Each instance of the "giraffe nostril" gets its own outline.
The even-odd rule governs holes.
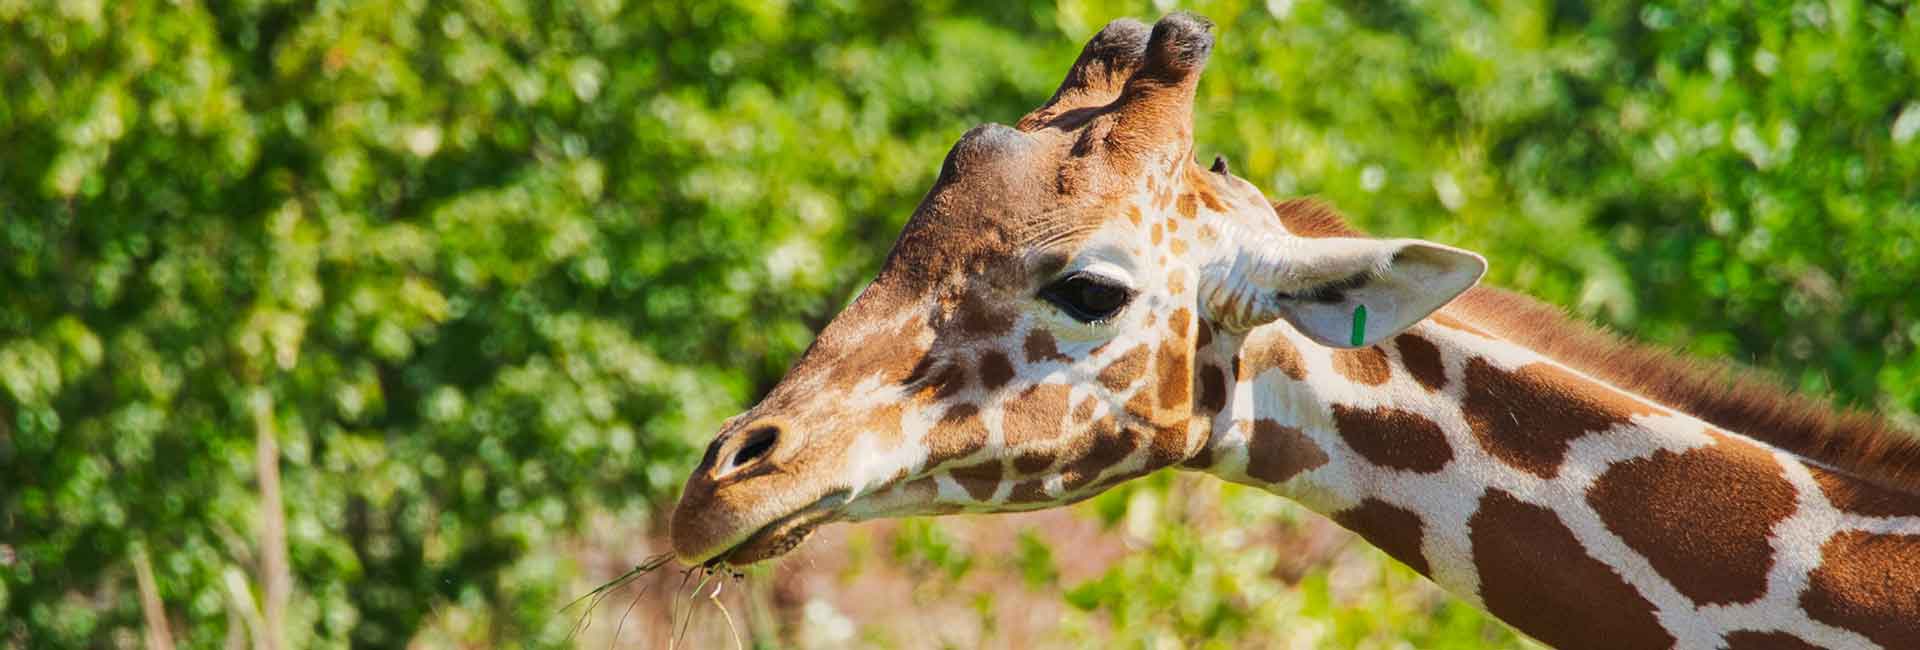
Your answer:
[[[754,428],[746,433],[742,442],[737,448],[731,459],[728,469],[737,469],[749,464],[765,455],[772,450],[779,436],[779,429],[775,426],[768,425]]]

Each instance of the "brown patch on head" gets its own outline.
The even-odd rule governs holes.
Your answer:
[[[1809,577],[1809,586],[1801,595],[1800,603],[1814,620],[1857,632],[1888,648],[1909,647],[1920,637],[1920,588],[1920,565],[1912,560],[1920,555],[1920,535],[1880,535],[1859,531],[1846,531],[1834,535],[1822,547],[1822,563]]]
[[[1011,380],[1015,374],[1015,370],[1006,354],[998,350],[989,350],[982,353],[979,362],[979,372],[983,389],[990,391],[997,390]]]
[[[1358,533],[1369,542],[1423,575],[1429,574],[1430,568],[1421,548],[1424,535],[1424,524],[1418,513],[1369,497],[1354,507],[1334,513],[1331,518],[1344,527]]]
[[[1046,494],[1043,479],[1036,478],[1016,483],[1011,490],[1007,502],[1015,504],[1041,504],[1053,502],[1053,498]]]
[[[1766,594],[1768,572],[1775,561],[1768,537],[1774,525],[1794,513],[1798,495],[1768,451],[1709,430],[1716,443],[1681,453],[1661,450],[1647,457],[1617,462],[1599,476],[1587,493],[1587,502],[1626,544],[1648,559],[1655,570],[1698,605],[1753,602]]]
[[[925,401],[950,398],[966,389],[969,379],[965,368],[957,363],[945,363],[940,365],[921,387],[915,396],[918,400]]]
[[[1054,462],[1051,455],[1035,452],[1025,452],[1016,457],[1013,462],[1013,467],[1016,473],[1023,476],[1030,476],[1039,474],[1050,468]]]
[[[1186,290],[1185,270],[1178,269],[1169,272],[1167,280],[1168,290],[1170,294],[1177,295],[1184,294]]]
[[[1077,423],[1084,422],[1091,420],[1098,400],[1092,397],[1088,397],[1075,406],[1071,422]]]
[[[1376,386],[1383,384],[1391,377],[1390,368],[1386,354],[1379,346],[1367,347],[1368,348],[1334,350],[1332,357],[1333,366],[1338,373],[1357,383]]]
[[[1178,197],[1177,204],[1177,211],[1184,217],[1190,219],[1195,218],[1197,213],[1198,203],[1197,197],[1192,193],[1183,193]]]
[[[1123,410],[1136,421],[1150,425],[1156,422],[1161,413],[1155,408],[1152,393],[1144,389],[1135,393],[1123,406]]]
[[[1118,392],[1124,390],[1145,373],[1149,350],[1146,344],[1139,344],[1124,353],[1099,372],[1098,381],[1110,391]]]
[[[1137,226],[1142,223],[1142,213],[1138,205],[1128,205],[1128,217],[1131,223]]]
[[[1444,365],[1440,351],[1436,345],[1422,337],[1411,333],[1403,333],[1394,339],[1395,345],[1400,353],[1402,364],[1413,378],[1430,392],[1439,390],[1445,386],[1446,378]]]
[[[1725,650],[1821,650],[1821,648],[1790,633],[1779,631],[1764,631],[1743,630],[1731,632],[1725,635]]]
[[[827,380],[834,385],[850,387],[877,373],[886,385],[897,385],[911,377],[918,365],[928,358],[926,349],[917,342],[926,325],[925,317],[914,317],[893,332],[866,337],[861,345],[852,346],[849,356],[832,362]]]
[[[1254,422],[1248,445],[1248,463],[1246,471],[1250,477],[1272,484],[1283,483],[1298,474],[1324,465],[1329,459],[1325,452],[1298,429],[1282,425],[1270,419],[1259,419]]]
[[[1186,420],[1182,420],[1177,423],[1156,425],[1152,430],[1152,435],[1148,441],[1147,469],[1156,469],[1176,463],[1186,458],[1190,427]]]
[[[1189,244],[1185,239],[1173,239],[1169,244],[1170,250],[1177,255],[1183,255],[1188,252]]]
[[[1071,491],[1087,484],[1105,470],[1123,461],[1138,448],[1138,442],[1133,434],[1121,428],[1112,416],[1107,416],[1090,425],[1081,437],[1086,443],[1085,447],[1077,450],[1078,456],[1059,470],[1066,490]]]
[[[1383,406],[1369,409],[1336,404],[1332,408],[1335,425],[1342,438],[1369,463],[1386,468],[1425,473],[1440,471],[1454,456],[1438,423],[1417,413]]]
[[[1028,334],[1024,343],[1024,350],[1026,358],[1029,363],[1035,363],[1052,360],[1067,361],[1072,359],[1059,351],[1054,338],[1047,330],[1036,326]]]
[[[1629,422],[1631,416],[1665,414],[1661,410],[1634,399],[1621,392],[1576,375],[1557,366],[1537,362],[1511,372],[1494,367],[1481,358],[1469,360],[1465,373],[1467,392],[1462,405],[1463,413],[1481,447],[1507,464],[1544,478],[1554,478],[1572,440]]]
[[[1165,233],[1163,225],[1157,221],[1150,228],[1150,243],[1157,246],[1163,243]]]
[[[1215,460],[1211,444],[1205,444],[1196,452],[1190,457],[1180,462],[1178,466],[1191,469],[1204,469],[1212,467]]]
[[[1003,463],[997,459],[991,459],[978,464],[951,470],[950,474],[976,501],[986,501],[991,499],[1004,475]]]
[[[1237,376],[1240,381],[1250,381],[1266,370],[1278,369],[1294,380],[1304,380],[1306,374],[1300,353],[1284,335],[1274,333],[1269,329],[1255,329],[1236,358],[1241,359]]]
[[[1891,488],[1815,465],[1805,464],[1826,497],[1835,508],[1853,514],[1878,517],[1912,516],[1920,518],[1920,495]]]
[[[1035,384],[1006,403],[1002,423],[1006,446],[1021,447],[1034,442],[1053,439],[1061,433],[1069,405],[1071,386],[1059,384]]]
[[[1204,414],[1219,413],[1225,406],[1227,398],[1227,385],[1226,371],[1215,364],[1206,364],[1197,370],[1198,396],[1196,407],[1198,411]]]
[[[922,381],[932,372],[939,360],[935,355],[923,355],[906,376],[900,380],[899,384],[906,385]]]
[[[1668,648],[1677,640],[1659,624],[1653,605],[1612,569],[1592,556],[1553,511],[1523,502],[1502,490],[1488,490],[1468,524],[1473,559],[1481,578],[1480,593],[1490,613],[1553,647],[1565,649]]]
[[[1012,315],[991,305],[980,295],[970,292],[961,300],[953,317],[953,322],[964,336],[975,339],[990,338],[1004,334],[1012,328],[1014,319]]]
[[[1187,338],[1188,334],[1188,329],[1193,319],[1191,311],[1183,307],[1178,309],[1170,316],[1168,324],[1175,338],[1183,340]]]
[[[930,449],[927,467],[935,467],[948,461],[964,457],[984,447],[989,435],[979,416],[979,409],[971,404],[960,404],[947,409],[926,436],[926,443]]]
[[[1183,408],[1189,405],[1192,376],[1192,369],[1189,363],[1190,357],[1182,341],[1162,340],[1155,362],[1158,375],[1158,384],[1157,389],[1160,408],[1165,409]]]
[[[1198,192],[1200,198],[1208,210],[1217,213],[1224,212],[1225,208],[1220,202],[1210,187],[1204,184],[1200,184]]]

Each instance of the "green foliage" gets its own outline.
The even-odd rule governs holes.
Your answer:
[[[1110,17],[1161,13],[1145,3],[689,3],[598,1],[553,6],[509,0],[173,3],[133,1],[0,4],[0,481],[0,645],[46,647],[102,646],[141,627],[131,557],[144,547],[183,646],[215,647],[261,597],[258,437],[276,437],[294,592],[286,635],[296,647],[402,646],[446,606],[483,612],[489,645],[564,646],[562,539],[596,512],[639,522],[667,501],[715,423],[765,390],[878,262],[958,133],[980,121],[1011,122],[1049,94],[1081,42]],[[1648,339],[1775,368],[1803,388],[1910,419],[1920,405],[1920,102],[1920,13],[1890,3],[1632,3],[1219,0],[1192,7],[1219,22],[1219,44],[1199,99],[1200,153],[1220,152],[1270,195],[1320,194],[1376,233],[1427,237],[1487,252],[1496,282],[1529,291]],[[1317,625],[1327,645],[1478,646],[1512,639],[1464,604],[1401,599],[1414,578],[1376,555],[1356,597],[1338,596],[1334,571],[1311,572],[1297,588],[1269,575],[1274,559],[1231,535],[1148,513],[1172,509],[1165,479],[1095,500],[1085,511],[1135,533],[1150,548],[1064,595],[1087,616],[1065,630],[1127,624],[1131,640],[1289,638],[1279,626]],[[976,564],[934,524],[912,524],[894,556],[959,578]],[[1294,516],[1271,500],[1226,488],[1219,502],[1240,533]],[[1045,543],[1022,537],[1013,563],[1037,586],[1057,575]]]

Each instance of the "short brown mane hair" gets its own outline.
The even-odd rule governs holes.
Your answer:
[[[1470,290],[1441,311],[1615,386],[1700,419],[1721,428],[1755,438],[1789,452],[1876,483],[1910,492],[1920,489],[1920,438],[1870,413],[1836,407],[1824,401],[1793,394],[1766,372],[1726,362],[1690,358],[1660,347],[1632,341],[1568,315],[1563,309],[1511,291],[1482,286]],[[1290,232],[1305,237],[1367,237],[1321,201],[1296,199],[1275,203],[1275,211]]]

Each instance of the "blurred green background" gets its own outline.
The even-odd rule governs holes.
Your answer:
[[[755,400],[873,270],[960,132],[981,121],[1011,122],[1047,97],[1086,38],[1114,16],[1156,17],[1176,2],[583,2],[562,7],[513,0],[208,3],[0,0],[0,647],[139,647],[246,648],[655,647],[663,622],[698,614],[689,648],[731,643],[731,632],[705,597],[622,594],[601,605],[595,629],[569,637],[579,611],[558,608],[662,546],[660,513],[719,420]],[[1425,237],[1487,253],[1494,283],[1524,290],[1643,339],[1774,369],[1796,387],[1912,423],[1920,398],[1920,13],[1894,2],[1265,1],[1192,4],[1218,23],[1218,45],[1197,99],[1199,155],[1221,154],[1272,197],[1320,194],[1374,233]],[[802,559],[754,574],[723,598],[748,646],[1179,647],[1501,647],[1524,641],[1291,504],[1193,477],[1157,476],[1060,514],[842,526]],[[635,620],[617,641],[610,616],[631,604]],[[908,598],[875,602],[888,579]],[[1046,612],[1023,629],[1007,613]]]

